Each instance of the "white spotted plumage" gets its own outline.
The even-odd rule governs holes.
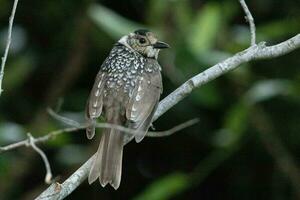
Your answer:
[[[139,131],[135,134],[127,134],[115,129],[105,129],[102,134],[100,144],[91,168],[88,180],[90,184],[98,178],[103,187],[108,184],[112,185],[115,189],[119,188],[121,177],[123,148],[123,144],[135,137],[136,142],[140,142],[145,135],[150,125],[155,110],[157,106],[162,89],[162,83],[160,71],[160,66],[157,61],[158,52],[160,48],[168,48],[167,44],[158,41],[152,33],[144,30],[139,30],[121,38],[111,51],[109,55],[103,63],[97,76],[87,104],[86,114],[88,126],[86,131],[87,135],[90,139],[94,136],[96,119],[100,116],[103,109],[103,114],[107,122],[114,124],[128,127]],[[147,46],[137,44],[140,37],[148,37],[148,42]]]

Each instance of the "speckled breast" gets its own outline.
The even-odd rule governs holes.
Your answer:
[[[107,72],[107,79],[105,88],[104,93],[104,97],[110,92],[116,93],[121,92],[127,93],[129,97],[137,82],[139,77],[143,76],[144,73],[152,73],[160,70],[159,65],[154,65],[152,59],[144,57],[138,53],[128,48],[123,45],[117,44],[111,51],[109,55],[102,65],[101,70]]]

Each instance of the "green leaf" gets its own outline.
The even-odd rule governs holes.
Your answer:
[[[203,9],[201,9],[195,19],[195,21],[190,30],[187,31],[188,35],[187,34],[188,44],[189,46],[191,51],[196,55],[197,55],[206,51],[212,48],[215,43],[222,21],[222,15],[220,5],[215,3],[207,3]]]
[[[280,80],[276,79],[278,80],[266,80],[258,82],[248,91],[245,97],[245,101],[252,104],[267,100],[275,96],[288,94],[291,90],[292,89],[291,84],[288,80]]]
[[[224,120],[224,124],[223,128],[217,131],[213,141],[213,144],[218,147],[226,148],[230,149],[238,145],[240,140],[245,132],[247,128],[248,125],[247,120],[249,115],[250,109],[249,105],[245,104],[242,100],[241,102],[232,107],[229,111],[225,116]]]
[[[175,1],[174,10],[174,16],[176,20],[176,25],[178,28],[179,29],[183,31],[187,29],[191,22],[192,16],[193,11],[189,1]]]
[[[91,19],[95,22],[95,24],[109,35],[114,38],[119,38],[124,35],[126,35],[131,32],[137,29],[142,28],[146,28],[145,26],[129,20],[122,16],[109,9],[98,4],[92,4],[88,10],[88,14]]]
[[[265,81],[261,81],[251,87],[245,95],[240,101],[240,102],[234,105],[225,116],[224,128],[217,132],[213,142],[216,146],[229,148],[232,146],[237,145],[239,140],[243,134],[246,130],[248,125],[248,119],[251,108],[253,104],[259,103],[266,100],[279,95],[288,94],[291,90],[290,82],[283,80],[267,80]]]
[[[300,18],[295,18],[291,19],[282,19],[277,21],[273,21],[269,23],[258,26],[257,31],[257,33],[259,33],[258,37],[260,37],[257,39],[264,40],[277,39],[277,38],[290,36],[292,34],[296,34],[300,31],[300,27],[299,24]]]
[[[190,184],[189,178],[188,175],[181,173],[173,173],[157,181],[156,181],[146,188],[141,194],[137,196],[134,200],[162,200],[169,199],[179,193],[180,193],[187,188]]]
[[[10,64],[6,69],[6,70],[3,82],[5,91],[6,90],[9,91],[13,89],[15,89],[19,86],[23,84],[30,75],[32,71],[34,68],[34,62],[32,56],[28,55],[23,55],[25,56],[19,57],[14,60]]]
[[[156,20],[159,19],[163,19],[167,13],[167,11],[170,7],[170,2],[168,1],[154,0],[150,0],[147,5],[147,10],[146,8],[147,14],[146,20],[147,19],[149,23],[149,24],[156,25],[156,26],[160,26],[163,24],[163,20]]]
[[[0,176],[2,179],[3,181],[5,177],[6,178],[9,178],[10,167],[12,166],[10,166],[9,157],[8,159],[7,155],[1,155],[0,158]]]

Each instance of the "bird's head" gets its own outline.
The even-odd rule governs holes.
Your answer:
[[[119,41],[119,43],[120,43],[148,58],[153,58],[157,59],[160,49],[169,48],[169,44],[159,41],[158,41],[157,37],[153,33],[148,30],[143,29],[139,29],[128,35],[122,37]]]

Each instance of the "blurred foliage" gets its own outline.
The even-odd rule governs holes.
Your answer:
[[[125,147],[122,183],[118,191],[108,187],[103,189],[96,183],[90,186],[85,182],[66,199],[133,199],[137,200],[190,199],[292,199],[299,199],[300,177],[299,159],[300,151],[300,120],[300,70],[299,50],[282,57],[248,63],[198,89],[155,122],[156,130],[164,130],[191,118],[199,117],[201,123],[166,138],[153,139],[149,138],[138,144],[132,142]],[[191,0],[133,0],[119,1],[115,0],[37,1],[30,0],[25,2],[20,0],[16,15],[12,46],[7,63],[4,80],[4,92],[0,100],[0,146],[27,138],[25,133],[30,132],[35,136],[43,135],[51,131],[66,126],[50,118],[46,112],[46,107],[52,107],[65,116],[81,122],[84,120],[84,107],[96,73],[115,42],[122,36],[138,28],[147,28],[153,30],[162,40],[172,45],[170,50],[161,52],[160,61],[163,69],[164,91],[163,96],[167,95],[187,79],[220,61],[249,46],[250,36],[248,25],[237,0],[216,1],[212,0],[195,1]],[[43,183],[45,169],[39,156],[29,148],[22,147],[16,150],[0,154],[0,199],[32,199],[46,187]],[[263,40],[270,44],[278,43],[300,32],[300,0],[280,1],[272,0],[264,1],[254,0],[247,2],[256,22],[258,42]],[[56,180],[60,182],[66,178],[97,149],[99,138],[88,142],[83,131],[76,133],[67,133],[39,146],[44,150],[49,158]],[[7,27],[12,1],[0,0],[0,51],[4,51]]]
[[[181,193],[184,189],[188,187],[190,183],[188,178],[187,175],[180,173],[174,173],[157,181],[156,181],[151,185],[147,187],[143,194],[142,194],[137,197],[133,199],[138,200],[154,200],[152,199],[161,200],[168,199],[175,196],[176,194]]]
[[[210,50],[213,46],[214,45],[220,29],[222,28],[221,24],[222,12],[220,5],[221,4],[209,3],[211,4],[206,4],[202,9],[202,11],[198,13],[195,17],[194,22],[190,31],[187,35],[187,39],[189,47],[193,54],[197,55]]]
[[[137,30],[139,28],[145,28],[144,26],[129,20],[104,7],[100,5],[96,4],[95,5],[91,5],[91,6],[88,11],[90,18],[104,31],[109,35],[116,39],[122,37],[122,36],[127,34],[133,30]]]

